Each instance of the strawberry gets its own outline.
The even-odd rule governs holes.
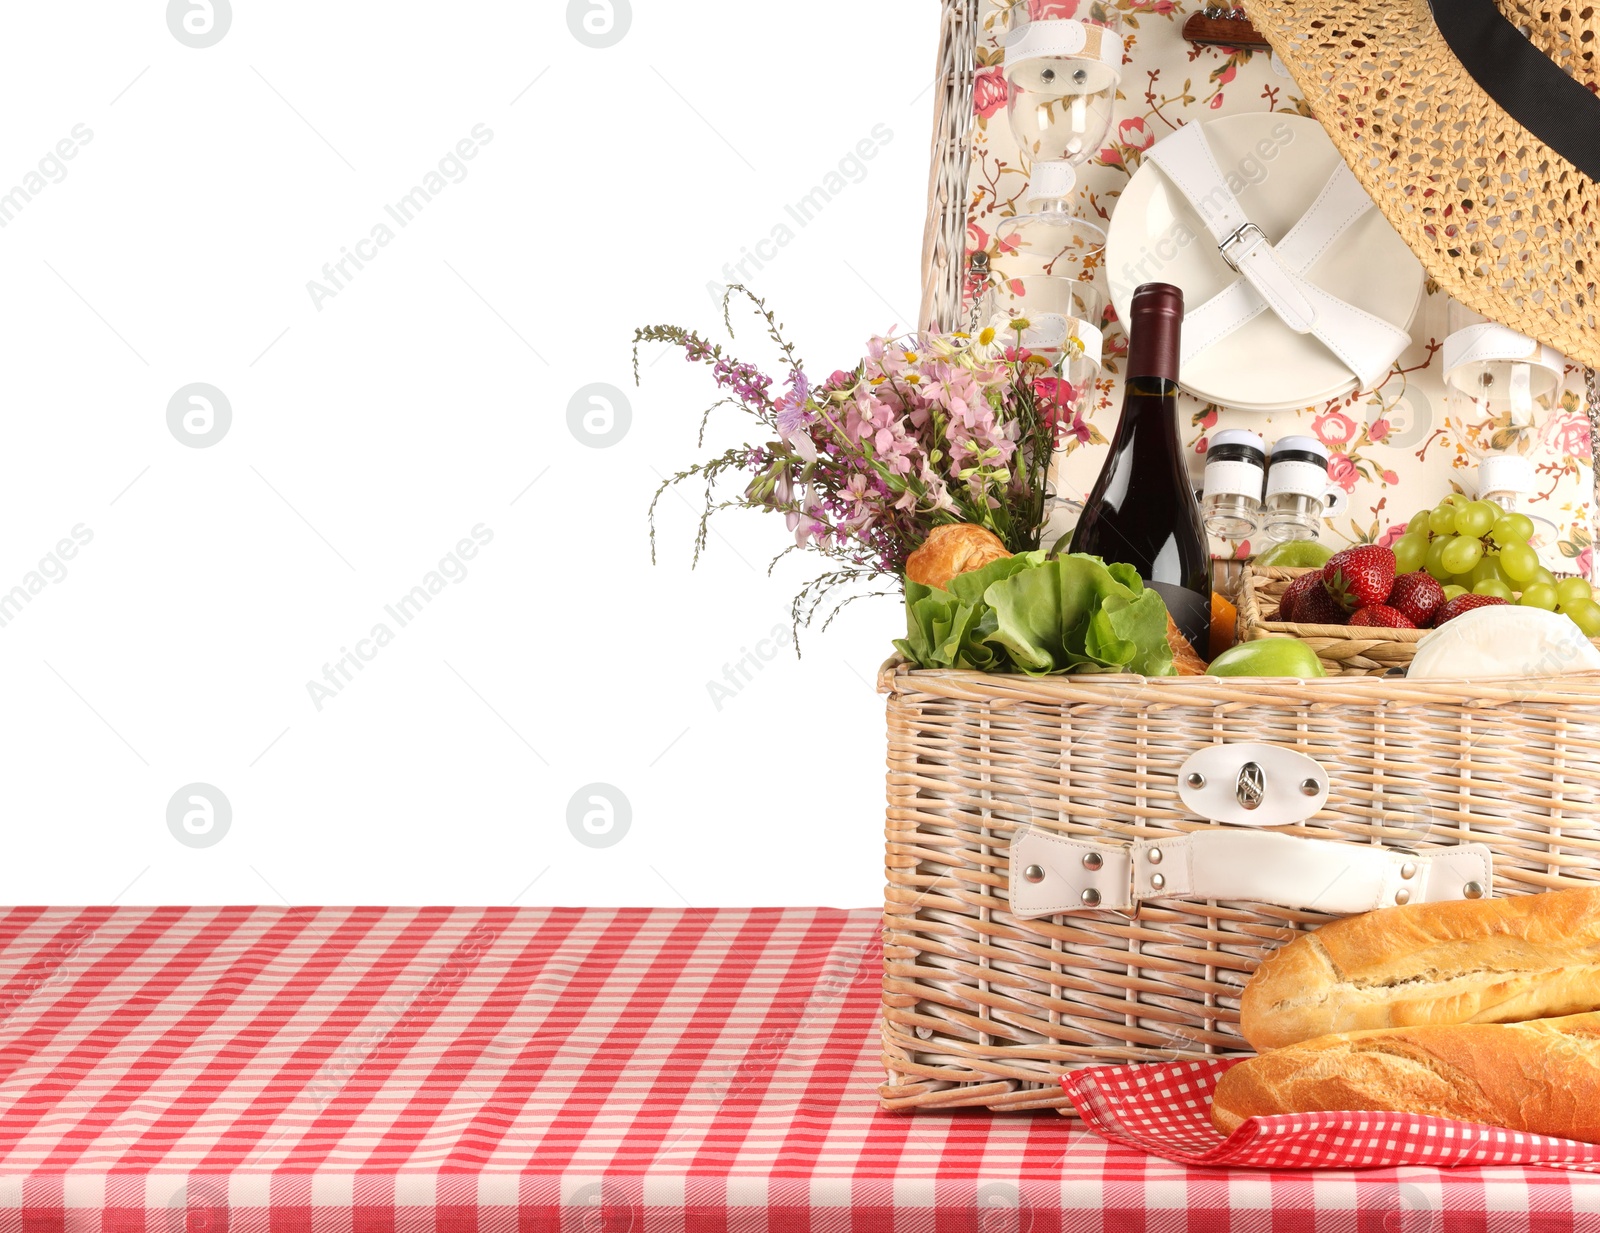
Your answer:
[[[1294,611],[1295,623],[1317,625],[1343,625],[1348,623],[1349,616],[1323,584],[1308,588],[1297,600]]]
[[[1443,587],[1436,580],[1424,571],[1420,570],[1397,577],[1386,603],[1407,617],[1412,627],[1427,628],[1437,610],[1444,601]]]
[[[1350,617],[1349,626],[1365,626],[1396,629],[1412,629],[1418,627],[1404,613],[1391,606],[1384,604],[1379,604],[1360,609]]]
[[[1435,613],[1433,621],[1434,628],[1437,628],[1455,617],[1467,612],[1481,607],[1507,604],[1506,600],[1496,596],[1468,593],[1444,602]]]
[[[1320,589],[1322,584],[1320,571],[1312,570],[1292,580],[1285,589],[1280,598],[1277,620],[1291,622],[1296,620],[1295,611],[1302,597],[1313,587]]]
[[[1374,544],[1357,545],[1335,554],[1324,564],[1322,576],[1328,590],[1347,612],[1383,603],[1387,600],[1395,579],[1396,567],[1394,554],[1390,549]]]

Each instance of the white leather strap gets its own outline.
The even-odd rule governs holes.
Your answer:
[[[1222,828],[1192,833],[1179,839],[1140,842],[1134,845],[1134,896],[1139,899],[1167,898],[1259,901],[1283,907],[1348,915],[1408,902],[1419,903],[1465,899],[1468,883],[1475,883],[1484,896],[1490,892],[1491,855],[1485,844],[1466,844],[1423,855],[1376,846],[1304,838],[1275,832]]]
[[[1504,395],[1513,427],[1525,428],[1533,424],[1535,399],[1549,399],[1559,387],[1564,375],[1564,358],[1553,349],[1498,323],[1484,322],[1468,326],[1447,336],[1442,344],[1441,357],[1445,383],[1470,394],[1477,395],[1477,375],[1485,364],[1510,364]]]
[[[1294,273],[1303,275],[1351,225],[1375,206],[1346,165],[1341,162],[1304,215],[1274,248],[1279,261]],[[1218,343],[1267,309],[1267,303],[1242,276],[1212,298],[1188,310],[1185,315],[1180,360],[1185,360]]]
[[[1096,60],[1110,68],[1119,82],[1124,53],[1124,44],[1120,34],[1105,27],[1086,23],[1074,18],[1031,21],[1010,33],[1005,42],[1003,68],[1008,71],[1025,62],[1038,59],[1073,58]]]
[[[1469,365],[1490,362],[1524,362],[1535,366],[1559,380],[1564,371],[1562,356],[1553,349],[1498,323],[1483,322],[1468,326],[1447,336],[1442,345],[1441,358],[1446,379],[1454,372]]]
[[[1091,910],[1127,911],[1140,902],[1160,899],[1254,901],[1292,909],[1348,915],[1404,903],[1434,902],[1492,895],[1492,855],[1484,844],[1468,843],[1422,854],[1376,846],[1305,838],[1276,832],[1222,827],[1126,846],[1072,839],[1032,827],[1014,838],[1010,852],[1010,904],[1012,916],[1023,919]]]
[[[1010,901],[1013,915],[1028,918],[1085,910],[1125,911],[1131,908],[1131,856],[1129,847],[1074,839],[1030,827],[1017,835],[1010,847]]]
[[[1248,219],[1217,163],[1200,123],[1190,123],[1155,145],[1147,154],[1189,202],[1211,234],[1226,262],[1242,276],[1222,292],[1186,315],[1182,359],[1201,352],[1269,308],[1294,332],[1312,334],[1348,367],[1364,391],[1381,383],[1410,339],[1403,330],[1333,296],[1305,278],[1304,273],[1372,203],[1341,162],[1312,205],[1277,247]]]
[[[1076,339],[1081,347],[1082,354],[1099,368],[1103,359],[1103,335],[1099,328],[1077,318],[1058,313],[1030,312],[1027,317],[1029,326],[1022,334],[1022,344],[1031,349],[1041,351],[1058,351],[1065,348],[1069,339]],[[1015,334],[1010,331],[1011,314],[1001,313],[991,317],[990,324],[997,334],[1015,340]]]

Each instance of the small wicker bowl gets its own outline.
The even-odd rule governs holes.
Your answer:
[[[1252,566],[1245,569],[1237,609],[1240,641],[1279,637],[1298,637],[1312,646],[1329,675],[1381,675],[1394,668],[1408,668],[1418,643],[1432,631],[1424,629],[1395,629],[1281,622],[1277,618],[1279,601],[1290,581],[1312,570],[1304,568],[1257,568]]]
[[[1397,629],[1306,624],[1277,621],[1277,609],[1283,592],[1292,580],[1312,570],[1304,568],[1261,568],[1246,566],[1239,589],[1237,629],[1240,641],[1293,636],[1310,643],[1329,675],[1382,675],[1394,668],[1408,668],[1418,643],[1433,631],[1428,629]],[[1600,649],[1600,637],[1590,641]]]

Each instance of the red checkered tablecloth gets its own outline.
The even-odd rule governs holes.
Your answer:
[[[308,909],[228,908],[14,909],[0,913],[0,1233],[473,1233],[826,1230],[884,1233],[1272,1230],[1306,1233],[1600,1229],[1600,1177],[1538,1168],[1277,1172],[1187,1169],[1102,1140],[1057,1115],[887,1115],[877,1111],[878,914],[824,910]]]

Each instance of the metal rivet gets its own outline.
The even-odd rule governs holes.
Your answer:
[[[1103,864],[1103,858],[1098,852],[1088,852],[1083,858],[1082,864],[1084,868],[1090,871],[1096,871],[1102,868]]]
[[[1470,881],[1463,887],[1463,893],[1466,898],[1471,899],[1478,899],[1483,897],[1484,893],[1484,888],[1478,881]]]
[[[1055,70],[1047,68],[1041,71],[1041,80],[1046,83],[1054,82],[1055,74]]]
[[[1045,876],[1045,872],[1042,867],[1036,864],[1030,864],[1024,868],[1023,875],[1025,880],[1031,883],[1038,883],[1043,881]]]
[[[1199,789],[1204,787],[1206,782],[1204,776],[1198,772],[1191,772],[1187,777],[1186,782],[1189,787],[1193,789]]]
[[[1083,85],[1088,79],[1087,70],[1079,69],[1074,72],[1073,77],[1075,84]]]
[[[1101,902],[1101,896],[1099,892],[1091,887],[1083,891],[1080,896],[1081,900],[1086,906],[1093,907],[1097,905]]]
[[[1401,866],[1400,873],[1401,877],[1408,880],[1414,877],[1417,871],[1415,863],[1407,862]]]
[[[1313,778],[1307,778],[1300,783],[1300,790],[1304,795],[1313,797],[1319,794],[1321,787],[1320,782]]]
[[[1149,849],[1147,858],[1150,864],[1155,865],[1161,864],[1163,859],[1163,852],[1158,848]]]
[[[1154,889],[1159,890],[1165,886],[1165,879],[1163,874],[1156,873],[1151,876],[1151,884]]]
[[[1403,905],[1407,903],[1411,897],[1411,893],[1408,889],[1402,888],[1396,892],[1395,901],[1397,905]]]

